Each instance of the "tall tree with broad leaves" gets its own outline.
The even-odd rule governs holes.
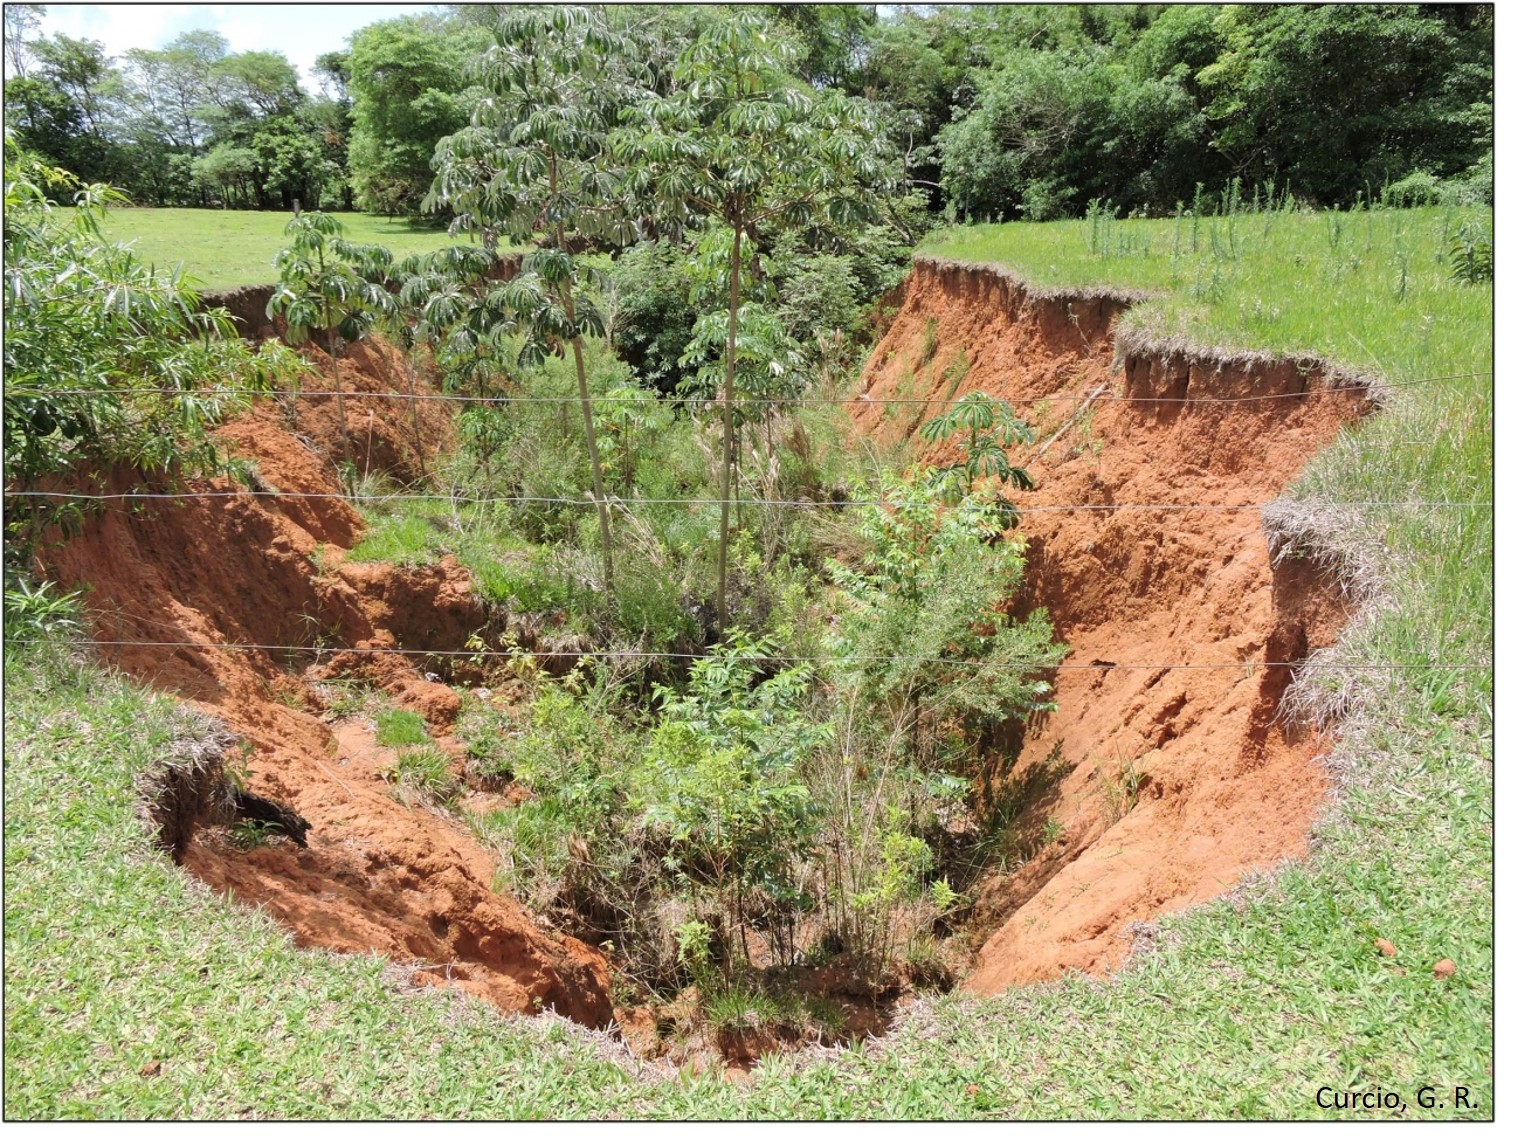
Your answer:
[[[594,271],[573,256],[575,238],[623,245],[637,236],[637,227],[623,203],[621,179],[614,173],[607,140],[621,108],[639,97],[628,76],[629,42],[609,29],[600,13],[580,7],[517,11],[496,26],[494,43],[480,60],[477,77],[487,93],[474,110],[470,125],[440,141],[434,163],[438,173],[426,205],[445,204],[454,214],[453,228],[482,234],[490,249],[500,236],[514,242],[535,241],[539,247],[523,258],[518,275],[495,292],[526,336],[520,362],[535,366],[551,352],[573,352],[603,550],[604,583],[609,595],[613,578],[611,532],[585,362],[584,337],[604,335],[600,313],[580,288],[596,282]]]
[[[385,286],[393,255],[382,245],[352,243],[343,238],[343,225],[334,217],[317,211],[295,215],[284,230],[291,243],[278,254],[275,263],[281,280],[268,305],[268,316],[282,316],[287,322],[287,339],[297,343],[318,330],[326,334],[345,461],[353,471],[355,466],[339,369],[339,356],[345,342],[357,342],[366,336],[378,318],[390,315],[398,303]]]
[[[726,626],[729,518],[735,457],[733,409],[741,301],[751,273],[744,251],[759,244],[761,226],[802,227],[827,221],[840,226],[866,216],[883,171],[878,130],[867,104],[831,90],[814,95],[794,76],[797,52],[772,34],[768,21],[751,13],[710,26],[678,57],[667,96],[653,96],[627,112],[615,144],[618,155],[631,168],[631,185],[642,198],[652,201],[658,217],[676,225],[699,222],[721,225],[727,234],[727,321],[721,405],[724,438],[717,599],[718,621]]]

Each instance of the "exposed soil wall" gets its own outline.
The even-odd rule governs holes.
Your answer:
[[[382,953],[417,963],[419,983],[454,983],[517,1013],[552,1008],[591,1027],[612,1021],[609,976],[601,953],[541,928],[517,903],[492,889],[494,863],[457,822],[396,800],[382,774],[389,761],[358,726],[328,726],[312,684],[339,674],[366,675],[439,731],[449,728],[461,704],[454,690],[423,675],[410,658],[347,653],[126,646],[102,649],[108,663],[217,715],[245,745],[229,759],[249,767],[248,789],[294,808],[312,824],[306,849],[284,841],[242,853],[208,830],[198,834],[183,857],[185,866],[215,889],[266,909],[293,931],[299,945]],[[67,587],[85,587],[95,637],[102,640],[368,648],[456,649],[488,619],[465,570],[448,556],[433,566],[410,570],[340,560],[364,531],[361,517],[343,500],[273,498],[242,493],[235,498],[111,503],[75,537],[42,547],[48,574]],[[298,407],[296,436],[283,409],[268,402],[219,430],[242,455],[256,459],[264,486],[286,492],[339,493],[333,460],[339,441],[324,415]],[[353,348],[342,364],[346,384],[365,390],[393,390],[399,370],[382,345]],[[356,399],[349,407],[371,407],[373,441],[408,437],[413,428],[406,401]],[[449,417],[433,407],[420,413],[442,417],[427,437],[449,435]],[[125,491],[132,480],[119,474],[107,488]],[[233,483],[215,479],[206,488],[238,491]],[[419,457],[401,443],[400,463]]]
[[[982,884],[969,930],[978,949],[970,986],[980,992],[1119,962],[1130,948],[1134,923],[1218,895],[1250,872],[1301,855],[1326,783],[1315,758],[1324,740],[1278,715],[1291,669],[1276,666],[1331,643],[1348,615],[1340,589],[1311,563],[1288,557],[1274,567],[1258,509],[1129,509],[1140,503],[1258,507],[1276,497],[1308,459],[1367,408],[1360,396],[1328,392],[1311,366],[1134,354],[1114,369],[1112,329],[1125,297],[1031,297],[1013,277],[987,270],[920,261],[885,312],[888,330],[867,364],[852,414],[860,432],[910,440],[932,407],[871,400],[953,398],[978,389],[1013,401],[1046,442],[1014,453],[1041,485],[1018,498],[1031,572],[1018,608],[1045,606],[1072,652],[1056,676],[1058,711],[1011,732],[1013,778],[1025,797],[1015,826],[1024,858]],[[314,685],[339,676],[363,676],[424,717],[446,746],[461,700],[413,658],[367,654],[367,648],[459,649],[489,618],[453,559],[415,570],[347,562],[364,524],[346,501],[239,495],[230,498],[111,504],[76,536],[44,547],[46,570],[66,587],[83,586],[99,640],[312,646],[305,651],[124,645],[104,650],[109,663],[215,713],[241,741],[250,792],[290,805],[312,824],[306,849],[284,841],[243,852],[205,830],[192,839],[183,864],[212,887],[273,913],[303,945],[385,953],[416,964],[418,982],[456,984],[515,1012],[551,1007],[587,1025],[612,1021],[610,980],[600,952],[549,930],[493,888],[494,861],[456,821],[395,798],[383,773],[392,759],[358,723],[328,724]],[[356,392],[345,405],[356,465],[407,480],[420,476],[453,435],[446,404],[381,397],[431,386],[386,344],[362,343],[340,359],[339,389]],[[256,460],[260,488],[335,494],[343,445],[335,400],[274,398],[219,430],[239,454]],[[329,359],[314,347],[309,391],[335,388]],[[248,297],[247,323],[258,331],[265,299]],[[1275,394],[1293,397],[1235,403],[1192,402]],[[121,474],[106,489],[129,489]]]
[[[1024,513],[1029,592],[1021,607],[1045,606],[1071,652],[1056,677],[1058,711],[1014,732],[1012,769],[1029,797],[1017,825],[1032,838],[1026,863],[984,884],[973,929],[982,946],[969,986],[979,992],[1119,963],[1131,946],[1133,924],[1223,893],[1246,874],[1304,854],[1310,825],[1325,793],[1320,737],[1301,727],[1281,727],[1276,710],[1292,670],[1262,667],[1266,661],[1292,661],[1332,642],[1348,614],[1337,583],[1294,559],[1272,571],[1270,543],[1257,510],[1103,509]],[[863,372],[861,396],[919,398],[983,391],[1009,400],[1036,429],[1039,444],[1013,452],[1041,485],[1013,499],[1024,510],[1067,504],[1106,507],[1152,503],[1258,506],[1276,497],[1310,458],[1367,408],[1358,394],[1323,392],[1323,376],[1294,363],[1232,365],[1208,358],[1131,356],[1113,370],[1112,322],[1127,302],[1117,297],[1031,297],[1013,277],[981,269],[920,260],[903,288],[902,307]],[[863,398],[852,406],[857,429],[883,438],[914,437],[925,407],[875,404]],[[1301,397],[1233,403],[1185,403],[1278,393]],[[1179,663],[1236,665],[1230,668],[1169,669]],[[1109,395],[1168,401],[1125,402]]]

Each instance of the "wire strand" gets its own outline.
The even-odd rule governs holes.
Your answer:
[[[580,396],[477,396],[431,392],[424,393],[315,390],[257,391],[139,387],[107,388],[9,388],[5,397],[74,396],[120,397],[132,394],[147,394],[207,397],[266,397],[386,399],[465,403],[483,405],[548,404],[581,404]],[[1347,393],[1373,394],[1380,391],[1490,375],[1492,371],[1475,371],[1410,380],[1366,385],[1320,386],[1304,391],[1245,396],[1180,398],[1101,394],[1098,400],[1128,403],[1192,405],[1203,404],[1224,405]],[[735,396],[734,405],[944,405],[955,401],[948,398],[887,398],[860,395],[835,398],[746,396]],[[1007,401],[1011,404],[1074,401],[1088,397],[1086,392],[1061,392],[1050,395],[1018,397]],[[719,406],[719,398],[663,398],[665,406]],[[590,397],[593,402],[628,401],[631,395],[596,394]]]
[[[85,640],[72,643],[93,647],[153,647],[216,650],[261,651],[326,655],[362,654],[460,658],[563,659],[573,656],[589,656],[616,659],[675,659],[696,661],[715,658],[709,654],[630,650],[546,651],[451,649],[434,650],[393,647],[354,647],[311,645],[274,645],[253,643],[194,641]],[[1363,663],[1309,659],[1293,661],[1261,661],[1202,663],[1096,662],[1051,664],[1035,660],[1020,665],[1046,671],[1115,670],[1254,670],[1273,667],[1348,670],[1493,670],[1493,664],[1469,663]],[[729,659],[768,663],[905,663],[988,667],[989,661],[911,656],[880,656],[790,655],[761,653],[730,655]],[[50,642],[39,638],[7,640],[13,644],[37,644]]]
[[[525,496],[469,496],[409,493],[379,494],[349,494],[334,492],[237,491],[133,492],[99,494],[65,491],[16,491],[5,494],[9,498],[88,501],[235,499],[339,500],[357,502],[420,501],[446,501],[463,505],[484,504],[537,504],[596,505],[603,501],[611,505],[638,506],[675,505],[722,505],[723,498],[649,498]],[[1270,503],[1088,503],[1023,506],[1006,499],[1021,513],[1144,511],[1262,511]],[[736,506],[837,509],[867,507],[901,508],[905,503],[880,499],[829,501],[756,498],[731,498],[728,504]],[[1493,502],[1409,500],[1375,501],[1324,501],[1323,505],[1333,507],[1382,508],[1492,508]]]

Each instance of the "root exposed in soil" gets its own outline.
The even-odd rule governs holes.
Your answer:
[[[1246,874],[1301,855],[1327,786],[1317,762],[1324,739],[1299,725],[1282,725],[1277,709],[1293,670],[1262,665],[1299,660],[1334,641],[1349,612],[1333,576],[1297,559],[1273,565],[1258,510],[1097,510],[1024,513],[1029,595],[1018,599],[1022,610],[1044,605],[1071,652],[1065,663],[1098,666],[1056,673],[1058,711],[1014,732],[1012,779],[1031,784],[1014,823],[1020,863],[984,882],[967,935],[982,946],[968,987],[985,993],[1079,969],[1099,972],[1120,963],[1132,946],[1131,925],[1224,893]],[[1322,393],[1322,377],[1293,363],[1228,366],[1179,354],[1128,357],[1113,375],[1111,325],[1125,302],[1114,298],[1033,298],[1014,280],[986,270],[920,261],[904,286],[902,307],[861,377],[864,395],[958,398],[971,390],[1010,400],[1050,446],[1015,454],[1041,486],[1013,499],[1018,507],[1155,503],[1258,506],[1276,497],[1310,458],[1368,408],[1360,394]],[[851,406],[859,430],[884,438],[912,437],[929,409],[860,401]],[[1234,403],[1176,402],[1305,392],[1308,396]],[[1156,402],[1098,399],[1078,414],[1087,395],[1098,390]],[[1225,668],[1173,669],[1183,663],[1233,665]]]

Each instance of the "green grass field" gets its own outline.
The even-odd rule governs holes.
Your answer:
[[[1108,979],[1075,977],[982,1000],[955,995],[925,1001],[889,1039],[840,1052],[767,1057],[747,1083],[640,1068],[607,1041],[558,1021],[505,1019],[474,999],[412,988],[381,960],[298,951],[270,919],[219,900],[154,854],[134,814],[132,780],[174,737],[178,713],[171,703],[56,652],[15,655],[6,671],[5,1116],[10,1117],[1316,1118],[1493,1116],[1491,672],[1491,621],[1491,510],[1344,504],[1377,501],[1485,502],[1491,489],[1491,377],[1481,375],[1398,388],[1386,407],[1319,457],[1291,493],[1295,512],[1310,520],[1315,554],[1340,558],[1384,592],[1338,647],[1345,661],[1369,665],[1339,693],[1352,713],[1332,756],[1346,776],[1307,860],[1245,885],[1229,898],[1163,920],[1154,945]],[[1220,257],[1203,234],[1174,256],[1174,222],[1116,222],[1108,256],[1087,222],[989,227],[937,236],[924,252],[1007,265],[1044,287],[1105,283],[1163,294],[1128,315],[1133,329],[1214,348],[1325,353],[1378,379],[1399,383],[1491,369],[1491,287],[1450,281],[1442,211],[1343,216],[1304,216],[1240,219]],[[1334,1111],[1317,1105],[1321,1088],[1398,1094],[1404,1111]],[[1436,981],[1431,968],[1449,956],[1457,973]],[[1438,1107],[1420,1106],[1420,1089],[1433,1087]],[[1378,936],[1398,947],[1394,958],[1375,951]]]
[[[1490,211],[1437,208],[1318,214],[1280,213],[1199,219],[1068,222],[979,226],[933,234],[919,252],[964,261],[1003,265],[1045,290],[1108,286],[1149,296],[1122,317],[1117,334],[1128,343],[1184,345],[1212,352],[1318,356],[1372,379],[1392,384],[1387,410],[1346,435],[1313,463],[1289,496],[1330,518],[1332,552],[1363,576],[1386,579],[1391,595],[1413,599],[1376,615],[1376,633],[1392,645],[1378,659],[1394,664],[1487,663],[1491,640],[1492,511],[1484,506],[1351,508],[1344,503],[1418,501],[1482,504],[1491,500],[1492,289],[1488,284],[1462,284],[1451,277],[1453,236],[1464,226],[1491,233]],[[1486,717],[1491,673],[1431,674],[1434,702],[1451,714]]]
[[[268,211],[131,208],[110,211],[103,228],[111,240],[131,243],[143,260],[166,270],[180,265],[203,289],[224,289],[240,285],[273,283],[276,277],[272,261],[285,243],[283,228],[290,219],[289,213]],[[402,219],[390,219],[363,213],[337,213],[349,241],[384,244],[397,257],[432,250],[454,242],[471,242],[471,237],[452,237],[442,230],[418,229]]]

